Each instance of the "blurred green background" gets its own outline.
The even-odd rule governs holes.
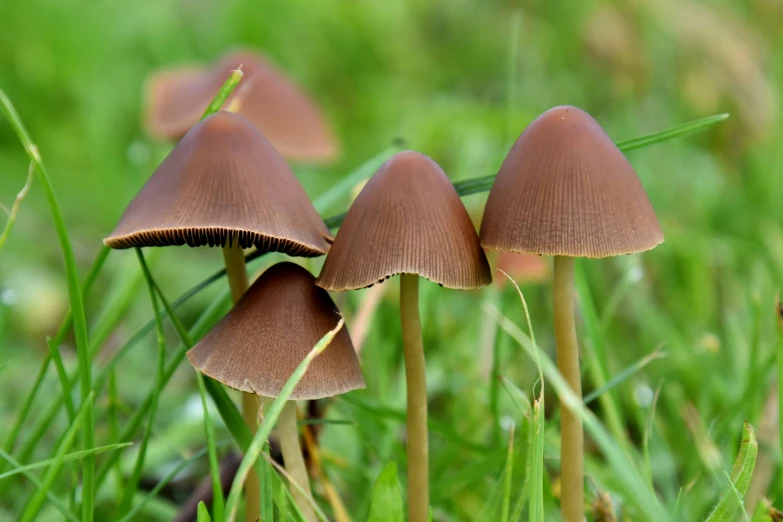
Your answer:
[[[312,198],[397,140],[434,158],[454,181],[495,173],[512,142],[533,118],[554,105],[574,104],[590,112],[614,139],[630,138],[715,113],[730,112],[732,118],[700,134],[629,154],[663,225],[667,242],[645,255],[583,262],[586,285],[602,323],[599,334],[611,376],[660,347],[667,353],[615,389],[629,442],[640,445],[655,390],[661,387],[650,442],[655,483],[664,501],[673,506],[682,485],[681,507],[687,521],[703,518],[721,491],[721,473],[736,453],[744,417],[758,427],[772,382],[776,332],[773,302],[783,277],[783,171],[780,88],[783,77],[783,4],[777,0],[452,1],[340,2],[216,0],[159,1],[3,0],[0,4],[0,85],[14,102],[48,166],[83,275],[123,209],[171,147],[149,139],[141,128],[144,78],[159,67],[209,61],[238,46],[259,49],[314,96],[333,124],[345,152],[336,165],[294,168]],[[505,443],[492,436],[490,361],[496,332],[481,305],[490,300],[519,323],[523,316],[515,292],[507,285],[480,292],[455,292],[426,283],[422,295],[432,415],[446,433],[433,433],[433,501],[437,520],[477,520],[503,467]],[[40,185],[34,183],[0,256],[0,365],[0,427],[11,424],[46,351],[45,336],[54,333],[68,305],[60,251]],[[331,416],[356,422],[324,429],[325,467],[357,521],[366,518],[371,485],[385,461],[404,460],[401,419],[383,412],[404,408],[395,285],[391,280],[373,321],[361,358],[369,388],[337,402]],[[204,446],[193,370],[185,363],[163,394],[146,475],[159,478],[182,455]],[[150,254],[153,273],[172,300],[222,265],[218,250],[169,248]],[[133,252],[114,252],[87,301],[89,324],[93,325],[139,273]],[[122,361],[117,383],[123,408],[130,412],[152,385],[153,335]],[[0,203],[9,209],[27,174],[29,161],[10,126],[0,121]],[[150,317],[149,296],[138,278],[130,306],[104,346],[98,366]],[[523,284],[540,346],[553,354],[548,284]],[[534,364],[499,332],[500,372],[529,393],[535,379]],[[548,422],[546,496],[554,504],[557,492],[557,422]],[[616,490],[610,473],[595,452],[587,468],[596,492]],[[185,492],[173,491],[140,520],[169,519]],[[0,509],[13,513],[30,488],[22,480],[0,494]],[[222,281],[183,308],[183,319],[190,323],[221,288]],[[351,325],[366,292],[337,296]],[[63,415],[33,456],[45,459],[66,421]],[[762,446],[760,461],[777,474],[774,437]],[[503,392],[497,413],[505,428],[517,411]],[[486,194],[464,199],[471,213],[479,217]],[[68,368],[76,368],[71,339],[62,347]],[[351,194],[344,194],[325,215],[346,210]],[[583,334],[584,366],[589,368],[593,347]],[[109,436],[100,410],[98,438]],[[46,380],[50,393],[58,393],[53,371]],[[189,470],[197,478],[205,474],[205,462]],[[556,410],[554,394],[546,405]]]

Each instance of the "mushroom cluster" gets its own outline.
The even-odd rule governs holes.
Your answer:
[[[400,314],[407,393],[407,459],[408,521],[425,522],[430,518],[425,354],[419,315],[419,278],[424,278],[450,289],[475,289],[492,283],[491,271],[483,249],[554,257],[553,294],[558,367],[574,392],[582,397],[574,314],[573,266],[575,257],[604,257],[644,251],[664,241],[658,222],[635,171],[598,124],[586,113],[574,107],[557,107],[541,115],[521,134],[502,164],[487,201],[479,234],[445,172],[431,158],[414,151],[399,152],[382,165],[356,197],[334,239],[283,157],[305,159],[333,157],[337,147],[308,99],[259,57],[244,53],[228,55],[212,69],[190,68],[164,73],[151,81],[148,122],[157,136],[183,137],[128,206],[105,243],[112,248],[163,246],[221,246],[235,307],[187,353],[191,364],[205,375],[243,393],[243,416],[252,430],[257,427],[260,397],[274,398],[316,342],[339,323],[340,313],[327,292],[367,288],[399,274]],[[298,434],[296,401],[328,397],[365,387],[359,363],[347,329],[343,328],[298,384],[279,418],[277,430],[287,471],[298,487],[290,490],[306,521],[316,521]],[[563,520],[573,522],[583,520],[583,435],[579,416],[565,408],[561,412],[561,467]],[[327,255],[318,278],[296,263],[282,262],[267,269],[249,288],[243,248],[302,257]],[[244,62],[249,79],[228,102],[232,112],[221,111],[197,122],[227,69]],[[258,476],[251,475],[246,485],[246,520],[257,520],[260,512]]]

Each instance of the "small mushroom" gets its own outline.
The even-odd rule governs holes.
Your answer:
[[[575,107],[564,106],[551,109],[540,116],[525,130],[512,147],[502,165],[488,197],[480,231],[482,247],[490,249],[554,256],[553,302],[558,367],[573,391],[581,398],[579,358],[575,331],[573,265],[575,257],[598,258],[640,252],[653,248],[663,241],[663,234],[647,195],[631,165],[595,120],[585,112]],[[583,435],[581,420],[572,412],[564,408],[561,412],[561,475],[562,485],[561,508],[565,522],[582,522],[584,515],[584,490]]]
[[[305,269],[290,262],[281,262],[266,270],[250,287],[227,315],[187,354],[193,366],[212,378],[232,388],[266,397],[276,398],[289,378],[319,340],[339,323],[340,313],[326,291],[314,285],[314,277]],[[365,387],[359,363],[347,329],[343,327],[322,354],[315,358],[293,392],[278,421],[278,432],[286,469],[302,489],[309,494],[309,482],[299,443],[295,401],[328,397]],[[308,520],[317,520],[307,500],[292,486],[291,493]]]
[[[159,139],[171,140],[181,138],[200,118],[207,106],[230,72],[241,65],[245,78],[239,89],[229,98],[228,105],[258,128],[284,157],[297,162],[318,164],[333,161],[339,154],[339,146],[330,127],[321,112],[305,92],[257,52],[239,50],[227,53],[211,68],[195,66],[181,66],[155,73],[148,81],[146,89],[147,104],[145,126],[150,134]]]
[[[197,246],[213,246],[238,245],[243,248],[255,247],[263,251],[279,251],[290,255],[310,257],[325,254],[329,247],[325,238],[330,236],[328,230],[299,182],[284,160],[258,130],[240,115],[222,111],[208,117],[191,129],[156,170],[125,210],[117,226],[104,243],[111,248],[182,245]]]
[[[418,281],[419,275],[448,288],[469,289],[483,286],[492,282],[489,266],[465,207],[444,172],[433,160],[418,152],[403,151],[390,158],[366,184],[350,208],[335,238],[316,284],[328,290],[341,291],[365,288],[400,273],[400,307],[407,389],[408,487],[409,522],[427,522],[429,508],[427,408],[425,365],[418,305]]]

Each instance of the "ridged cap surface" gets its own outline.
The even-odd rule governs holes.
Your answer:
[[[329,162],[339,156],[339,146],[329,125],[319,109],[304,91],[260,55],[249,51],[234,51],[226,54],[211,68],[192,66],[177,67],[157,73],[147,83],[147,110],[145,123],[149,133],[160,139],[178,139],[197,123],[207,106],[234,69],[242,65],[244,76],[239,86],[229,99],[226,106],[235,105],[236,111],[259,129],[282,155],[290,160],[313,163]]]
[[[599,125],[589,114],[575,107],[564,106],[551,109],[540,116],[522,133],[503,162],[487,200],[480,231],[481,242],[485,248],[536,254],[597,258],[646,251],[663,242],[663,234],[650,202],[632,166]]]
[[[103,242],[111,248],[182,245],[197,246],[223,246],[235,232],[243,249],[255,245],[261,251],[277,251],[300,256],[324,255],[329,247],[325,239],[330,234],[301,185],[282,157],[260,133],[245,119],[233,113],[218,112],[199,123],[183,138],[161,164],[127,207],[114,231]]]
[[[317,281],[318,285],[329,290],[341,291],[366,287],[399,273],[416,274],[449,288],[468,289],[488,285],[491,281],[490,269],[469,216],[459,197],[443,170],[430,158],[417,152],[403,151],[390,158],[374,175],[364,187],[350,208],[335,238]]]
[[[228,314],[187,354],[193,366],[208,376],[232,388],[268,397],[277,397],[285,383],[305,357],[325,334],[334,328],[340,320],[339,311],[327,292],[314,284],[314,277],[305,269],[292,263],[284,262],[272,266],[256,280]],[[326,349],[315,358],[290,397],[291,400],[318,399],[365,387],[359,363],[347,329],[344,325]]]

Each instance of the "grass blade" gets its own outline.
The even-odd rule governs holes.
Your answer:
[[[404,522],[405,518],[404,513],[404,507],[401,487],[399,482],[396,462],[393,461],[386,464],[377,479],[373,487],[369,514],[367,522]]]
[[[226,520],[231,522],[235,520],[244,482],[259,456],[286,402],[296,386],[307,370],[312,361],[327,348],[334,337],[344,325],[342,317],[336,327],[325,335],[314,347],[299,365],[283,387],[279,395],[274,401],[265,416],[243,458],[231,487],[226,506]]]
[[[29,522],[35,520],[59,471],[63,464],[66,453],[70,448],[77,432],[83,423],[82,419],[92,407],[93,394],[89,393],[87,397],[87,401],[82,404],[74,420],[71,424],[66,432],[64,437],[58,447],[53,464],[47,469],[40,486],[34,494],[20,518],[20,522]],[[94,458],[94,453],[87,454],[82,459]],[[88,448],[85,452],[92,450],[94,448]],[[84,519],[84,512],[81,517]]]
[[[509,432],[509,438],[506,462],[504,468],[503,497],[501,512],[501,521],[509,521],[511,494],[511,490],[513,474],[514,452],[514,443],[515,427],[513,423]]]
[[[76,516],[70,512],[68,508],[58,497],[54,496],[51,492],[47,492],[46,495],[47,500],[62,514],[64,518],[72,522],[79,522]],[[0,456],[12,466],[18,468],[24,467],[19,462],[6,452],[0,449]],[[21,472],[39,491],[42,489],[42,484],[33,474],[26,470]]]
[[[210,514],[204,502],[205,501],[200,501],[198,505],[197,512],[197,522],[211,522]],[[215,519],[220,520],[216,515]]]
[[[238,69],[234,70],[215,96],[206,109],[201,118],[202,120],[207,117],[220,110],[239,83],[242,79],[244,74],[241,69],[242,65],[240,63]]]
[[[83,450],[67,454],[60,459],[56,458],[48,459],[31,464],[16,466],[10,471],[0,474],[0,480],[28,471],[45,467],[55,464],[59,461],[63,463],[83,459],[88,453],[95,455],[127,447],[133,444],[129,442],[124,443],[118,443],[95,447],[90,450],[85,451]]]
[[[621,151],[626,152],[650,146],[677,138],[706,129],[731,117],[728,113],[714,115],[676,126],[667,130],[638,137],[619,141],[615,143]]]
[[[173,480],[176,476],[190,465],[205,456],[208,452],[207,447],[195,453],[189,457],[181,461],[168,472],[155,486],[150,492],[146,494],[139,504],[135,505],[119,522],[128,522],[135,519],[136,515],[145,507],[147,503],[154,499],[161,490]],[[215,446],[219,448],[230,443],[231,439],[226,439],[218,442]]]
[[[94,433],[95,429],[91,402],[86,399],[92,392],[91,362],[89,356],[88,333],[82,293],[72,245],[46,169],[38,150],[32,141],[19,115],[4,91],[0,88],[0,107],[18,136],[31,160],[35,165],[48,202],[63,255],[66,271],[66,277],[75,333],[82,404],[86,409],[84,413],[84,426],[82,430],[83,450],[90,450],[94,445]],[[94,455],[87,455],[83,461],[82,476],[82,522],[92,522],[94,505]]]
[[[629,502],[635,502],[647,520],[653,521],[668,520],[669,516],[660,504],[654,492],[649,490],[644,479],[617,443],[607,432],[593,413],[586,409],[581,402],[573,393],[549,357],[537,350],[530,338],[511,321],[496,310],[489,308],[488,312],[494,315],[501,326],[533,359],[539,357],[544,375],[553,386],[565,405],[581,417],[585,427],[604,455],[618,480],[625,490]]]
[[[204,379],[200,372],[195,371],[201,400],[204,419],[205,433],[209,458],[210,468],[213,490],[213,512],[215,520],[219,521],[223,521],[224,505],[224,500],[220,474],[219,462],[217,456],[214,428],[210,418],[206,396],[206,388],[204,383]]]
[[[743,430],[743,436],[739,453],[734,463],[728,485],[718,503],[708,517],[705,522],[732,522],[736,518],[738,510],[742,509],[745,520],[750,520],[744,508],[744,497],[750,484],[758,453],[758,445],[753,427],[745,420]]]
[[[148,419],[134,467],[124,486],[124,492],[119,505],[119,513],[124,513],[128,511],[139,483],[143,469],[150,438],[152,431],[159,398],[164,384],[165,366],[165,335],[158,302],[150,272],[140,248],[136,248],[136,253],[148,287],[153,312],[156,319],[156,336],[158,351],[158,359],[156,379],[149,410]]]
[[[22,202],[30,188],[34,179],[35,167],[31,162],[26,181],[24,185],[17,195],[12,206],[4,228],[0,236],[0,250],[10,234],[11,231],[16,220],[17,215]]]
[[[611,389],[616,387],[623,382],[643,369],[653,361],[667,357],[667,354],[656,347],[655,350],[635,363],[632,364],[619,373],[603,386],[593,391],[584,397],[583,401],[586,406]]]
[[[529,482],[529,522],[544,522],[543,478],[544,472],[544,403],[542,394],[540,398],[534,401],[529,429],[529,450],[527,463]]]

